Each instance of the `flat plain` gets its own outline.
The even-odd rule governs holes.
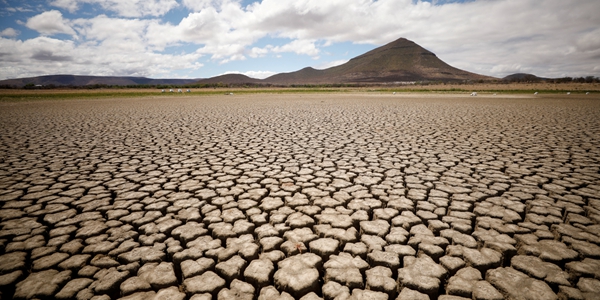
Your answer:
[[[0,290],[2,299],[398,299],[600,299],[600,97],[596,94],[510,95],[420,94],[364,93],[326,93],[215,95],[178,97],[158,95],[132,98],[80,99],[0,102]]]

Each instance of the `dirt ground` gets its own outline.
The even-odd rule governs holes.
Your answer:
[[[481,94],[475,98],[465,94],[357,92],[353,93],[246,94],[176,97],[164,95],[131,98],[0,102],[0,298],[5,299],[269,299],[600,299],[600,94]]]

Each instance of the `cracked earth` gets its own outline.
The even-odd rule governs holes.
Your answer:
[[[283,94],[0,103],[0,290],[2,299],[379,299],[600,299],[600,98],[590,95],[522,97],[443,95]]]

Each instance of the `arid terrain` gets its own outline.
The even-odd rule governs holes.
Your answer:
[[[5,299],[375,299],[600,299],[600,96],[596,94],[499,94],[401,93],[329,93],[201,95],[156,95],[148,97],[22,101],[13,98],[0,104],[0,298]]]

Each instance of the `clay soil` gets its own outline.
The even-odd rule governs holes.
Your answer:
[[[109,98],[30,99],[0,102],[0,298],[29,299],[153,299],[495,299],[600,299],[600,96],[596,94],[481,94],[474,98],[465,93],[398,93],[382,90],[377,92],[204,95],[161,95]]]

